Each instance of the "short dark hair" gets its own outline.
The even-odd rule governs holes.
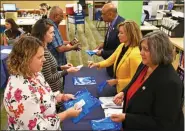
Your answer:
[[[167,34],[166,34],[162,31],[154,31],[156,32],[152,32],[145,35],[141,41],[139,47],[140,45],[140,50],[141,48],[141,44],[145,39],[147,42],[147,43],[151,56],[152,63],[156,65],[163,64],[171,64],[173,60],[173,45],[169,38]]]
[[[50,26],[54,26],[53,25],[48,19],[41,19],[37,21],[33,27],[31,33],[31,35],[37,38],[43,42],[44,40],[44,36],[48,30]]]

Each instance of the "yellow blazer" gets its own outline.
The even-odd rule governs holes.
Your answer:
[[[139,47],[129,47],[128,49],[120,61],[117,67],[117,69],[115,69],[116,67],[116,65],[120,52],[121,54],[122,48],[124,45],[124,43],[123,43],[121,44],[120,44],[111,56],[107,59],[101,62],[99,62],[100,68],[103,68],[111,66],[113,63],[114,65],[114,75],[116,72],[116,79],[118,80],[118,84],[116,85],[118,93],[123,90],[130,81],[135,73],[138,66],[141,62],[141,59]]]

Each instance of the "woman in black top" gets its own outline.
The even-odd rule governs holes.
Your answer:
[[[4,44],[7,43],[5,44],[9,43],[7,44],[14,44],[12,43],[16,40],[15,39],[19,38],[23,33],[24,35],[24,31],[20,28],[19,27],[15,22],[14,19],[10,18],[9,18],[5,20],[5,28],[6,28],[4,32],[5,36]]]

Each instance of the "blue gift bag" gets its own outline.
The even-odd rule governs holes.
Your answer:
[[[82,111],[78,117],[72,118],[73,123],[77,123],[90,112],[96,107],[100,106],[101,104],[101,103],[98,99],[91,95],[90,91],[89,93],[87,89],[85,89],[78,91],[75,95],[75,97],[76,99],[68,101],[64,103],[64,107],[67,109],[74,106],[75,104],[76,103],[83,99],[85,101],[85,105],[82,107]]]
[[[99,120],[91,120],[91,123],[92,129],[97,131],[98,130],[115,130],[113,131],[117,130],[121,130],[121,128],[122,124],[120,123],[114,122],[109,118],[111,117],[107,117]]]
[[[107,81],[105,81],[101,83],[97,86],[98,93],[101,93],[107,84]]]
[[[90,50],[86,50],[86,53],[91,56],[95,55],[97,53],[95,52]]]

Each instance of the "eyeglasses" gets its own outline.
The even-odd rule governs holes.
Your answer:
[[[56,14],[58,15],[62,18],[63,18],[63,14]]]

